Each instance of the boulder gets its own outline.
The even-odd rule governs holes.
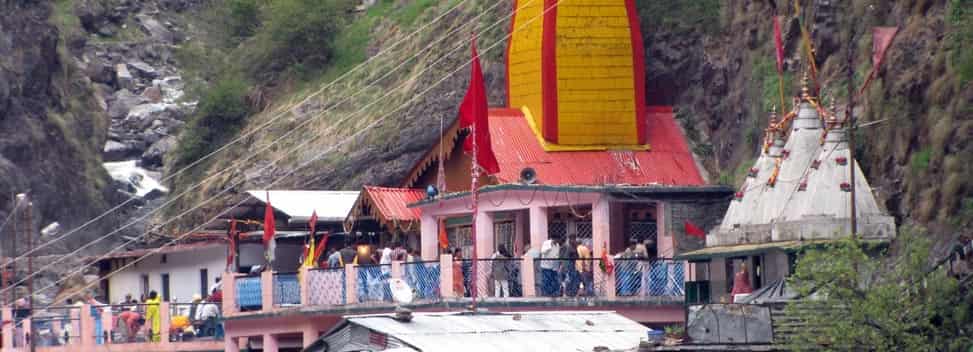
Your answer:
[[[141,164],[144,167],[159,167],[163,165],[163,161],[166,154],[175,148],[177,141],[176,137],[172,136],[167,136],[152,144],[142,155],[141,158]]]
[[[108,140],[103,149],[103,161],[118,161],[130,159],[134,157],[138,157],[141,153],[140,147],[132,143],[123,142],[112,140]]]
[[[163,93],[161,89],[157,86],[153,86],[144,90],[141,95],[144,98],[153,103],[160,103],[163,99]]]
[[[137,76],[148,79],[153,79],[159,76],[158,72],[155,68],[148,64],[144,62],[140,61],[132,61],[126,64],[131,68]]]
[[[149,127],[155,119],[166,118],[167,105],[160,103],[150,103],[134,106],[129,112],[124,121],[126,126],[131,129],[142,130]]]
[[[94,58],[87,63],[86,68],[86,75],[94,82],[112,85],[115,79],[115,73],[110,64],[99,58]]]
[[[142,104],[147,103],[148,99],[133,93],[126,89],[122,89],[114,93],[108,110],[109,115],[113,120],[124,119],[129,113],[132,107]]]
[[[128,68],[126,64],[117,64],[115,67],[115,77],[118,88],[133,90],[135,86],[135,80]]]
[[[163,24],[154,18],[147,15],[139,15],[135,17],[139,23],[141,30],[148,35],[156,39],[166,42],[171,42],[173,38],[172,32]]]

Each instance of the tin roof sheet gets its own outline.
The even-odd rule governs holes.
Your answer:
[[[358,196],[359,191],[319,191],[297,190],[251,190],[246,192],[254,199],[262,203],[266,202],[268,191],[272,206],[290,217],[290,221],[307,221],[315,210],[319,221],[343,221],[353,206]]]
[[[424,190],[419,189],[365,186],[364,188],[370,203],[384,221],[412,221],[419,220],[421,214],[421,210],[417,208],[409,208],[408,205],[419,201],[426,197]]]
[[[649,329],[619,314],[612,312],[585,311],[581,312],[534,312],[477,314],[459,313],[415,313],[411,322],[405,323],[397,321],[386,315],[347,317],[349,322],[392,336],[423,352],[451,351],[590,351],[597,346],[604,346],[613,349],[631,348],[639,343]]]

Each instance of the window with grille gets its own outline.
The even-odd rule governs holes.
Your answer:
[[[473,244],[472,239],[471,226],[467,225],[465,226],[451,227],[447,229],[447,236],[449,240],[450,247],[455,248],[460,247],[463,257],[467,259],[472,258],[472,246]]]
[[[548,238],[566,238],[567,234],[567,222],[557,221],[555,222],[550,222],[548,225]]]
[[[630,228],[629,239],[641,242],[648,240],[655,242],[657,238],[657,223],[653,221],[645,221],[641,222],[630,222]]]
[[[497,249],[501,244],[507,249],[508,253],[513,253],[514,246],[515,228],[514,222],[508,222],[494,223],[494,243]]]

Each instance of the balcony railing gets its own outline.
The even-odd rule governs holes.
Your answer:
[[[489,301],[514,300],[541,297],[576,300],[603,300],[625,302],[644,300],[664,304],[682,303],[685,294],[684,273],[684,262],[667,259],[612,259],[606,262],[599,258],[541,258],[480,259],[476,261],[475,283],[473,260],[454,260],[448,255],[444,255],[437,261],[397,262],[381,265],[348,265],[343,268],[313,269],[303,268],[297,273],[280,273],[266,272],[256,275],[227,274],[234,292],[224,291],[224,315],[232,315],[240,312],[297,307],[346,308],[356,306],[396,305],[390,283],[394,279],[402,279],[413,292],[412,304],[428,304],[443,301],[456,301],[469,297],[475,287],[479,297]]]

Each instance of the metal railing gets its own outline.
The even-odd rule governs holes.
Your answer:
[[[312,269],[307,271],[308,275],[308,303],[313,306],[345,305],[347,301],[345,268],[335,268],[333,269]]]
[[[681,297],[685,295],[684,284],[684,262],[664,259],[617,258],[615,262],[615,288],[617,296],[638,296],[642,297],[653,296],[662,296]]]
[[[255,275],[243,276],[235,278],[236,286],[236,302],[237,306],[240,311],[245,311],[262,310],[262,295],[261,278],[259,274]]]
[[[273,273],[273,301],[275,306],[300,305],[301,302],[299,278],[297,273]]]
[[[148,306],[144,304],[123,304],[106,306],[111,312],[111,321],[109,325],[111,332],[109,339],[111,343],[116,344],[147,342],[151,340],[150,332],[152,327],[151,322],[146,318],[146,314]],[[170,312],[170,317],[174,314]],[[158,331],[153,333],[158,335]]]
[[[169,341],[174,342],[197,341],[204,340],[210,341],[215,340],[223,340],[222,316],[220,310],[220,304],[216,302],[203,301],[198,303],[169,303],[170,310],[169,321],[170,330]]]
[[[518,258],[502,258],[500,259],[481,259],[477,260],[477,290],[480,297],[522,297],[521,271],[522,259]],[[472,260],[465,260],[470,268],[472,271]],[[463,266],[467,266],[466,262]]]
[[[357,266],[357,296],[359,303],[382,302],[392,302],[391,292],[388,281],[391,277],[391,265],[387,264],[381,264],[379,265],[363,265]]]
[[[52,346],[61,346],[76,345],[80,344],[80,317],[81,307],[73,306],[57,306],[55,307],[50,307],[41,312],[39,312],[30,320],[30,324],[34,333],[34,341],[37,346],[45,347]],[[15,324],[15,336],[19,335],[19,338],[14,338],[15,344],[20,343],[16,346],[22,346],[26,341],[24,328],[26,319]],[[19,326],[21,330],[18,335],[16,330]]]
[[[603,278],[596,279],[595,270],[601,270],[601,260],[597,258],[539,258],[534,260],[535,292],[537,296],[550,297],[583,297],[604,296],[606,292]]]
[[[437,300],[441,298],[440,286],[441,278],[441,270],[439,261],[419,261],[417,262],[406,262],[402,264],[403,272],[403,280],[415,291],[414,299],[418,301],[424,301]]]

